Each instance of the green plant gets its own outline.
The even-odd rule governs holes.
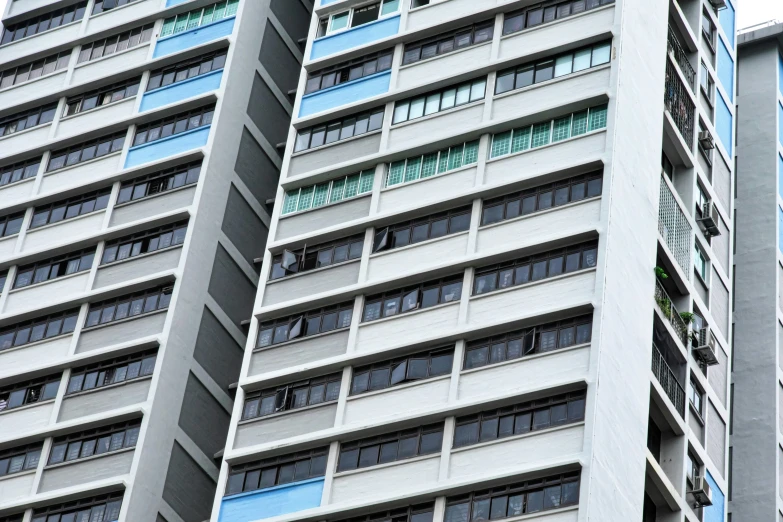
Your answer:
[[[668,298],[664,297],[656,297],[655,300],[662,312],[666,318],[671,320],[671,302]]]
[[[688,324],[694,321],[694,313],[690,312],[682,312],[681,311],[680,316],[685,323]]]
[[[668,279],[668,275],[664,269],[658,266],[654,267],[654,271],[657,277],[661,279]]]

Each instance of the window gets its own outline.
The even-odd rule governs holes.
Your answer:
[[[317,35],[319,37],[349,28],[357,27],[375,21],[381,17],[395,13],[399,10],[400,0],[382,0],[382,1],[341,12],[335,13],[328,17],[322,18],[319,22],[319,29]]]
[[[192,78],[209,73],[209,72],[222,69],[225,65],[227,48],[219,51],[203,55],[190,60],[152,71],[146,89],[147,92]]]
[[[94,522],[116,522],[119,518],[124,493],[119,492],[69,502],[33,510],[31,522],[66,522],[70,520],[81,522],[85,521]]]
[[[139,88],[140,81],[140,77],[129,80],[108,86],[98,90],[91,91],[79,96],[68,98],[63,115],[68,116],[84,112],[122,100],[136,96]]]
[[[702,419],[704,414],[703,409],[703,401],[704,393],[701,389],[699,385],[695,383],[693,379],[689,379],[688,394],[689,401],[692,407],[698,414]]]
[[[193,163],[182,165],[151,174],[135,178],[122,183],[117,200],[118,205],[124,203],[137,200],[196,183],[200,177],[201,161]]]
[[[51,122],[56,111],[57,103],[56,103],[8,116],[0,119],[0,136],[7,136],[28,129]]]
[[[21,211],[16,213],[0,217],[0,237],[7,237],[20,233],[26,211]]]
[[[575,177],[525,190],[489,200],[483,202],[481,225],[483,226],[495,223],[540,211],[586,199],[600,196],[602,191],[602,171]]]
[[[238,8],[239,0],[229,0],[215,3],[199,9],[184,13],[165,19],[161,31],[160,38],[197,28],[222,19],[235,16]]]
[[[611,42],[603,42],[596,45],[576,50],[576,51],[551,58],[546,58],[535,63],[525,64],[515,68],[498,72],[495,90],[495,95],[532,85],[608,63],[611,55]]]
[[[426,178],[477,163],[478,157],[479,139],[454,146],[435,152],[396,161],[388,165],[385,183],[386,187]]]
[[[214,114],[215,105],[213,104],[208,106],[183,113],[161,120],[137,127],[132,147],[152,142],[211,124]]]
[[[45,317],[23,322],[5,327],[0,330],[0,350],[3,350],[36,342],[45,339],[49,339],[60,335],[72,333],[75,328],[79,311],[77,309],[50,315]]]
[[[31,18],[15,24],[6,25],[0,40],[0,45],[19,40],[28,37],[78,21],[82,20],[84,15],[87,3],[85,0],[76,4]]]
[[[375,169],[368,169],[359,173],[318,184],[299,188],[287,191],[281,212],[284,215],[296,212],[318,208],[330,204],[335,203],[361,195],[366,194],[372,191],[375,175]]]
[[[329,447],[325,447],[310,451],[270,458],[230,468],[226,491],[226,495],[269,488],[279,485],[300,481],[315,477],[324,476],[326,468],[327,458]]]
[[[53,152],[50,157],[46,171],[49,172],[80,163],[104,156],[111,153],[119,151],[123,148],[126,139],[127,131],[122,131],[117,133],[79,144]]]
[[[126,448],[133,448],[137,444],[140,429],[141,419],[131,421],[59,437],[54,438],[48,462],[49,466],[65,462],[69,462],[94,456],[114,452]]]
[[[700,183],[697,183],[696,201],[695,214],[697,219],[701,219],[703,216],[703,210],[710,199],[702,187]]]
[[[694,269],[704,284],[708,284],[709,280],[709,264],[708,260],[701,249],[698,244],[695,244]]]
[[[23,522],[24,514],[25,513],[19,513],[21,514],[9,515],[4,517],[0,517],[0,522]]]
[[[558,118],[492,135],[490,158],[494,158],[543,146],[597,130],[605,128],[607,123],[607,105],[605,104]]]
[[[34,380],[0,387],[0,412],[44,401],[52,400],[56,397],[62,375],[58,374]]]
[[[82,45],[77,63],[82,63],[121,52],[125,50],[133,48],[150,41],[152,34],[154,24],[146,24],[146,25],[135,28],[104,39]],[[97,8],[100,4],[100,0],[95,3]]]
[[[36,61],[23,64],[0,72],[0,89],[20,84],[57,71],[67,67],[70,60],[71,50],[60,52]]]
[[[430,4],[431,0],[411,0],[411,9],[412,9],[425,6]]]
[[[354,303],[352,301],[314,310],[301,314],[260,323],[256,348],[261,348],[282,343],[296,339],[349,328],[351,323]]]
[[[471,25],[406,45],[403,56],[402,66],[448,53],[492,40],[494,29],[494,20],[490,19]]]
[[[392,65],[393,50],[387,50],[344,63],[320,70],[308,75],[305,92],[307,94],[332,87],[344,83],[358,79],[391,69]]]
[[[531,480],[508,486],[479,491],[464,495],[447,498],[444,522],[461,522],[503,519],[578,504],[579,488],[579,471],[540,479]]]
[[[56,279],[68,275],[90,270],[95,256],[95,247],[89,249],[60,256],[44,260],[31,264],[22,266],[18,269],[13,288],[16,289],[25,287]]]
[[[457,448],[521,434],[584,420],[585,406],[585,390],[526,402],[515,405],[486,411],[476,414],[457,418],[456,423],[453,447]]]
[[[474,296],[545,279],[580,270],[595,267],[597,258],[597,241],[592,241],[568,247],[546,252],[482,268],[476,269],[473,291]]]
[[[297,136],[294,153],[319,147],[381,129],[384,116],[384,108],[380,107],[367,112],[337,120],[299,131]]]
[[[96,0],[93,8],[92,15],[97,14],[118,7],[137,1],[138,0]]]
[[[430,503],[407,507],[394,509],[362,516],[354,517],[339,522],[376,522],[380,521],[401,522],[433,522],[434,502]]]
[[[103,254],[101,265],[123,260],[174,246],[181,245],[184,241],[187,230],[188,222],[183,221],[107,242]]]
[[[130,381],[135,379],[152,375],[155,367],[157,350],[115,358],[111,360],[73,369],[69,381],[66,391],[66,395],[72,394]]]
[[[97,303],[91,305],[85,324],[85,328],[93,327],[100,324],[104,324],[168,308],[171,298],[173,287],[168,286],[148,290]]]
[[[393,359],[357,368],[353,372],[350,395],[356,395],[370,391],[385,389],[406,383],[443,375],[449,375],[452,369],[454,352],[453,348],[429,351]]]
[[[689,448],[686,455],[686,492],[694,491],[696,479],[701,476],[701,465],[698,459],[695,458]]]
[[[8,274],[8,269],[4,271],[0,272],[0,293],[4,289]]]
[[[373,253],[398,248],[428,240],[466,231],[470,228],[470,222],[472,206],[464,207],[389,226],[376,231],[373,246]]]
[[[592,316],[587,315],[574,318],[527,328],[488,338],[472,341],[467,344],[464,366],[465,370],[481,367],[519,358],[538,353],[543,353],[571,346],[586,344],[591,341]]]
[[[441,304],[460,301],[463,282],[463,274],[454,276],[380,294],[367,297],[363,312],[363,322],[368,322],[420,309],[424,309]]]
[[[393,124],[396,124],[416,119],[484,99],[486,90],[486,77],[463,83],[440,91],[430,93],[414,98],[395,102]]]
[[[443,431],[444,427],[443,423],[435,424],[341,444],[337,472],[359,469],[429,454],[440,453],[442,448]]]
[[[22,447],[12,448],[0,451],[0,477],[1,477],[25,471],[36,469],[41,457],[42,447],[42,443],[37,443]]]
[[[317,269],[361,258],[365,235],[361,234],[328,243],[307,247],[293,251],[285,250],[281,253],[273,256],[270,277],[270,281],[295,274]]]
[[[111,194],[111,187],[101,190],[84,194],[39,207],[35,208],[29,228],[32,229],[95,212],[106,208]]]
[[[712,104],[714,100],[714,81],[707,68],[704,62],[700,62],[700,84],[702,91],[706,97],[708,101]]]
[[[715,44],[717,31],[716,32],[716,27],[706,10],[702,12],[702,25],[701,23],[702,34],[712,50],[714,51]]]
[[[0,167],[0,187],[23,180],[32,178],[36,176],[41,162],[41,157],[17,163],[11,165]]]
[[[311,379],[247,394],[243,409],[242,420],[266,416],[281,412],[302,408],[309,406],[337,401],[339,396],[341,379],[341,372],[324,377]]]
[[[505,15],[503,29],[503,35],[511,34],[529,28],[548,23],[598,7],[614,3],[614,0],[570,0],[565,2],[547,2],[544,4],[538,4],[520,11],[516,11]]]

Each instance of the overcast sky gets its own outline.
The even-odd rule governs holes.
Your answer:
[[[779,21],[783,21],[783,1],[779,0],[738,0],[734,3],[737,5],[737,28],[740,29],[776,18]]]

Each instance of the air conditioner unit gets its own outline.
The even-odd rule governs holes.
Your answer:
[[[699,132],[698,137],[699,144],[703,150],[711,150],[715,148],[715,144],[713,136],[707,131]]]
[[[723,9],[727,7],[726,2],[725,0],[709,0],[709,3],[716,9]]]
[[[702,216],[697,220],[703,228],[706,235],[709,237],[717,236],[721,234],[718,224],[720,219],[717,209],[711,199],[704,204],[702,211]]]
[[[715,341],[714,337],[711,333],[709,327],[705,327],[693,333],[693,349],[694,353],[705,365],[709,366],[718,364],[718,361],[715,350]]]
[[[711,489],[708,483],[704,477],[696,477],[694,484],[693,490],[687,492],[693,496],[697,508],[698,507],[711,506],[713,503],[711,497]]]

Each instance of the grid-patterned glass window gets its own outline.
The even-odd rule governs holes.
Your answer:
[[[47,172],[49,172],[80,163],[104,156],[111,153],[119,151],[123,148],[127,132],[123,131],[111,135],[103,136],[103,137],[56,151],[51,154],[47,168]]]
[[[339,396],[341,377],[341,372],[323,377],[320,377],[250,393],[246,395],[242,416],[242,420],[266,416],[286,411],[337,401]]]
[[[527,150],[533,148],[539,147],[597,130],[605,128],[607,121],[607,105],[605,104],[558,118],[499,133],[493,135],[490,150],[490,159]]]
[[[575,15],[605,5],[613,4],[615,0],[568,0],[564,1],[550,1],[543,4],[539,3],[525,9],[506,14],[504,18],[503,35],[510,34]]]
[[[35,208],[29,228],[32,229],[70,219],[97,211],[102,210],[106,208],[111,194],[111,187],[102,190],[84,194]]]
[[[24,221],[25,211],[15,213],[4,216],[0,216],[0,237],[6,237],[18,234],[21,230]]]
[[[433,522],[434,510],[434,502],[422,504],[408,507],[398,508],[342,520],[337,522],[378,522],[382,521],[397,522]]]
[[[66,391],[67,395],[104,387],[152,375],[155,367],[157,350],[153,350],[125,356],[78,368],[72,370]]]
[[[51,104],[0,118],[0,136],[8,136],[24,130],[49,123],[53,120],[57,107],[57,103]]]
[[[432,37],[406,45],[401,64],[406,65],[469,47],[478,44],[491,41],[494,33],[494,19],[484,21]]]
[[[64,111],[63,116],[67,116],[88,111],[105,105],[136,96],[137,95],[141,78],[137,77],[131,79],[88,92],[84,94],[68,98]]]
[[[539,399],[501,408],[484,411],[480,413],[456,418],[453,447],[457,448],[527,433],[584,420],[585,404],[585,390]]]
[[[176,223],[110,241],[106,243],[101,261],[101,265],[127,259],[174,246],[181,245],[184,241],[187,230],[188,222],[182,221]]]
[[[280,485],[306,480],[310,478],[325,476],[327,457],[329,447],[324,447],[310,451],[270,458],[230,468],[225,495],[232,495],[238,493],[265,489]]]
[[[261,348],[282,343],[300,338],[349,328],[352,320],[353,302],[349,301],[344,303],[313,310],[297,315],[285,317],[270,321],[260,323],[256,347]]]
[[[151,174],[131,179],[122,183],[117,201],[117,205],[137,200],[196,183],[199,178],[201,167],[201,161],[182,165]]]
[[[600,196],[602,191],[602,171],[578,176],[528,189],[485,201],[483,203],[481,226],[492,224],[579,201]]]
[[[96,326],[168,308],[171,298],[173,287],[165,286],[144,291],[97,303],[91,305],[85,324],[85,328]]]
[[[318,184],[294,189],[286,192],[282,210],[283,215],[306,210],[314,209],[329,204],[338,202],[371,192],[373,187],[375,173],[375,169],[368,169],[359,173]]]
[[[154,25],[152,24],[148,24],[99,40],[82,45],[77,63],[81,63],[94,60],[130,49],[150,41]],[[97,0],[96,6],[100,5],[100,0]]]
[[[227,48],[222,50],[210,53],[160,69],[152,71],[145,91],[149,91],[187,80],[216,70],[223,69],[226,60]]]
[[[71,56],[71,51],[70,50],[51,55],[33,62],[29,62],[21,65],[0,71],[0,89],[19,84],[47,75],[67,67]]]
[[[301,130],[297,134],[294,152],[298,152],[319,147],[361,135],[381,129],[384,117],[384,107],[380,107],[357,115],[347,116],[341,119]]]
[[[39,262],[19,267],[14,283],[15,289],[37,284],[80,272],[87,271],[91,269],[95,255],[95,247],[85,250],[71,253],[40,261]]]
[[[0,166],[0,186],[4,186],[16,182],[35,177],[40,166],[41,160],[41,156],[36,158],[5,166]]]
[[[285,250],[281,253],[273,256],[270,274],[270,280],[282,278],[287,276],[333,265],[360,258],[362,254],[364,235],[363,234],[318,245],[309,246],[293,251]]]
[[[330,67],[309,74],[304,94],[315,92],[391,69],[392,65],[393,50],[387,50]]]
[[[82,522],[86,521],[93,522],[116,522],[119,518],[123,497],[123,492],[107,494],[64,503],[33,510],[31,522],[64,522],[70,520]]]
[[[348,471],[430,454],[440,453],[442,448],[443,432],[444,427],[443,423],[435,424],[341,444],[340,453],[336,472]]]
[[[454,352],[454,348],[448,348],[418,353],[381,362],[354,369],[350,390],[350,395],[354,395],[388,388],[419,380],[450,374],[452,369]]]
[[[375,234],[373,246],[373,253],[381,251],[394,249],[453,234],[466,231],[470,228],[472,206],[467,206],[400,223],[379,229]]]
[[[0,329],[0,351],[32,343],[70,333],[74,331],[79,313],[78,309],[59,313],[11,325]]]
[[[385,183],[386,187],[423,179],[452,170],[477,163],[478,157],[479,139],[454,146],[438,151],[393,162],[388,165]]]
[[[165,19],[163,25],[160,36],[161,38],[189,30],[236,15],[239,0],[228,0],[209,5],[203,8],[184,13]]]
[[[140,0],[96,0],[93,9],[92,13],[93,15],[110,10],[114,8],[126,5]]]
[[[0,477],[4,477],[13,474],[36,469],[41,457],[42,447],[42,443],[35,443],[27,446],[10,448],[0,451]],[[1,517],[0,521],[4,521]]]
[[[87,3],[85,0],[78,3],[64,8],[55,10],[14,24],[5,25],[3,33],[0,39],[0,45],[16,41],[81,20],[84,16]]]
[[[589,343],[591,341],[592,315],[587,315],[523,329],[492,337],[471,341],[467,345],[463,369],[467,370],[515,359],[538,353],[543,353],[563,348]]]
[[[393,124],[396,124],[416,119],[473,102],[484,99],[486,90],[486,76],[468,82],[413,98],[396,102],[394,110]]]
[[[460,301],[464,276],[459,274],[451,277],[390,291],[380,294],[367,297],[364,307],[362,322],[368,322],[438,305],[451,302]]]
[[[125,448],[133,448],[137,444],[140,429],[141,419],[130,421],[54,438],[47,465],[51,465],[78,460],[118,451]]]
[[[61,374],[58,374],[20,383],[11,384],[0,388],[0,412],[44,401],[53,400],[57,394],[61,379]]]
[[[142,125],[137,128],[133,142],[133,146],[136,146],[152,142],[211,124],[214,114],[215,104],[207,106],[173,116],[165,119]]]

